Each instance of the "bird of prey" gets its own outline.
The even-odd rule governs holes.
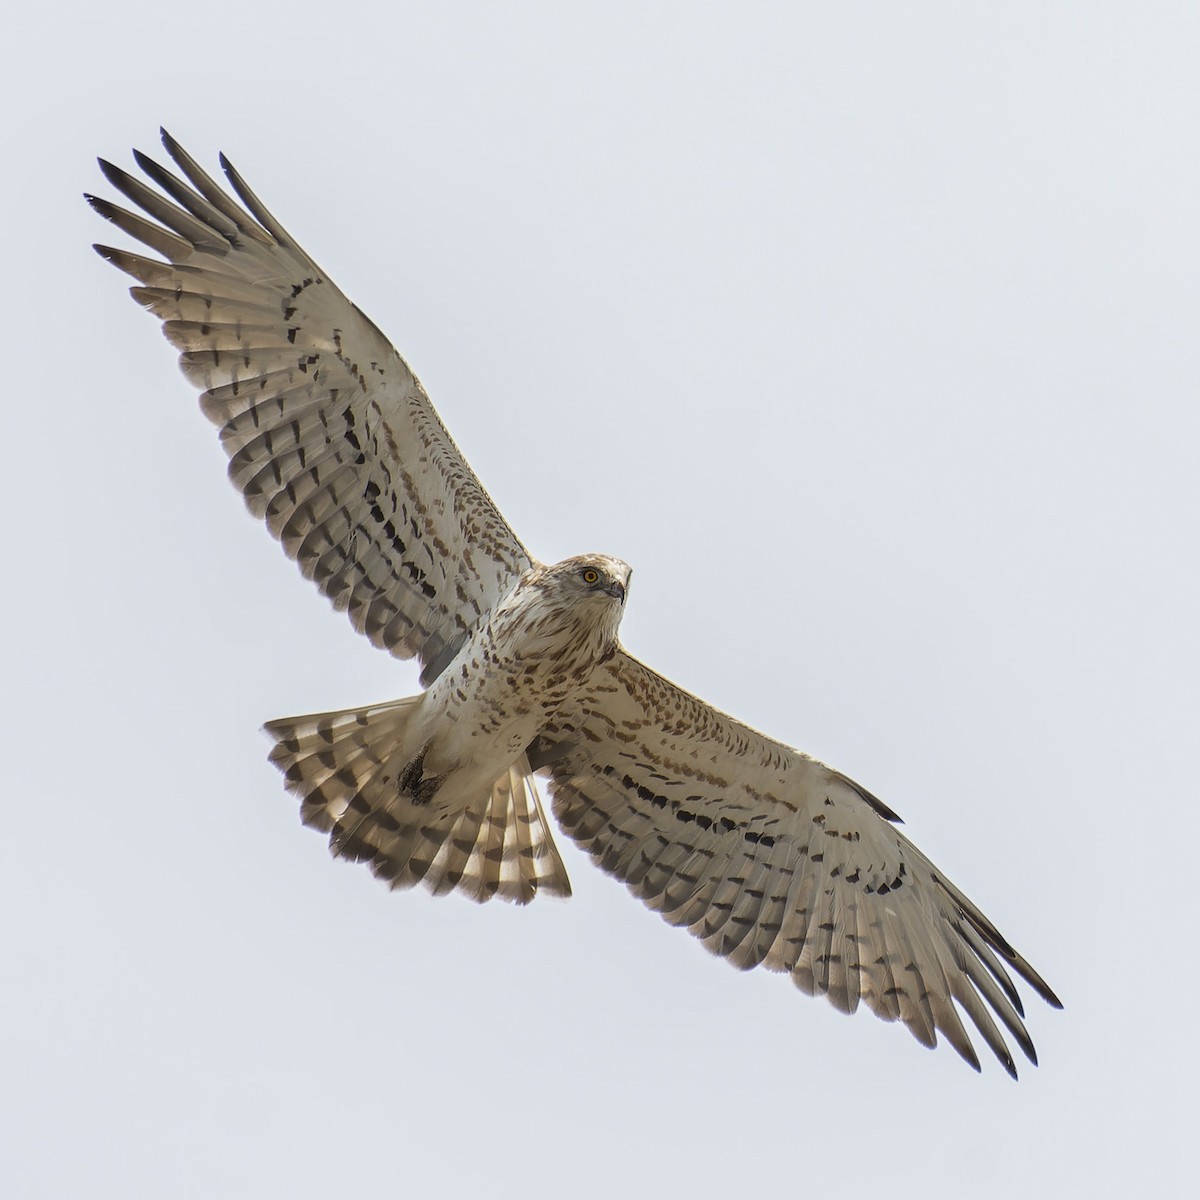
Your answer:
[[[547,566],[526,551],[460,453],[415,376],[387,339],[294,241],[222,155],[221,162],[239,204],[163,130],[162,140],[179,173],[136,151],[137,164],[157,189],[101,159],[103,174],[140,212],[88,195],[94,210],[159,257],[98,245],[98,253],[137,281],[132,297],[158,317],[229,457],[229,477],[299,568],[375,646],[421,663],[422,694],[388,703],[268,722],[272,754],[307,823],[326,834],[333,854],[364,863],[389,886],[527,902],[540,892],[569,896],[570,885],[533,777],[547,774],[554,818],[563,831],[650,907],[740,969],[763,965],[849,1013],[862,1001],[883,1020],[899,1020],[927,1047],[942,1034],[975,1070],[980,1065],[959,1009],[1015,1079],[1015,1063],[997,1022],[1036,1064],[1012,971],[1055,1007],[1061,1006],[1048,985],[977,907],[897,827],[897,814],[849,777],[736,721],[679,688],[628,654],[617,640],[631,569],[619,559],[590,552]]]

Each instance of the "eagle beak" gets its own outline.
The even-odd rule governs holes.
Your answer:
[[[624,603],[626,595],[626,589],[624,584],[619,581],[613,581],[608,587],[604,589],[607,593]]]

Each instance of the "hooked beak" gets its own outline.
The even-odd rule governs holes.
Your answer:
[[[616,598],[624,604],[626,596],[626,589],[624,584],[619,581],[613,581],[609,586],[604,589],[606,593]]]

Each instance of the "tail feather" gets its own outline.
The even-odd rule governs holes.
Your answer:
[[[418,696],[388,704],[281,719],[267,723],[263,728],[277,743],[268,758],[284,773],[287,789],[300,797],[302,823],[328,833],[343,819],[355,797],[378,776],[388,757],[399,750],[405,726],[421,700]]]
[[[496,895],[525,904],[540,891],[565,897],[571,894],[569,881],[538,796],[528,761],[523,755],[496,781],[486,802],[467,808],[431,863],[424,880],[437,895],[458,887],[467,888],[480,902]]]
[[[542,807],[527,757],[523,757],[509,769],[507,790],[509,797],[506,829],[511,829],[515,835],[517,863],[539,864],[547,858],[566,887],[566,896],[571,893],[565,870],[551,835],[550,826]],[[503,786],[503,777],[497,786]],[[502,859],[501,871],[506,865]],[[545,882],[537,885],[545,888]]]
[[[493,819],[499,787],[497,782],[485,804],[470,806],[463,810],[453,828],[435,856],[425,877],[425,882],[435,896],[451,892],[472,869],[472,856],[481,837],[484,825]],[[481,879],[484,873],[476,863],[472,876]]]
[[[540,892],[569,897],[570,885],[524,756],[511,765],[489,789],[458,797],[449,786],[435,792],[433,803],[422,803],[401,782],[408,767],[420,774],[419,756],[412,756],[404,734],[421,701],[421,696],[393,703],[271,721],[264,728],[276,743],[269,757],[284,773],[287,789],[300,797],[302,822],[329,834],[330,848],[335,855],[368,863],[373,873],[394,888],[409,888],[422,881],[436,896],[456,890],[482,903],[494,896],[524,904]]]

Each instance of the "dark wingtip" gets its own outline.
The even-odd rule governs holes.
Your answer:
[[[904,824],[903,819],[887,805],[871,792],[863,786],[840,771],[833,771],[834,776],[847,785],[879,815],[890,823],[898,825]]]
[[[1023,960],[1013,963],[1019,972],[1049,1006],[1058,1010],[1062,1010],[1064,1006],[1062,1002],[1042,977],[1032,970]]]
[[[121,181],[128,178],[128,173],[102,157],[98,157],[97,162],[102,173],[108,181],[116,187],[121,188]]]
[[[159,131],[160,139],[162,144],[174,160],[178,161],[177,153],[180,149],[178,141],[170,133],[164,126],[160,126]]]

